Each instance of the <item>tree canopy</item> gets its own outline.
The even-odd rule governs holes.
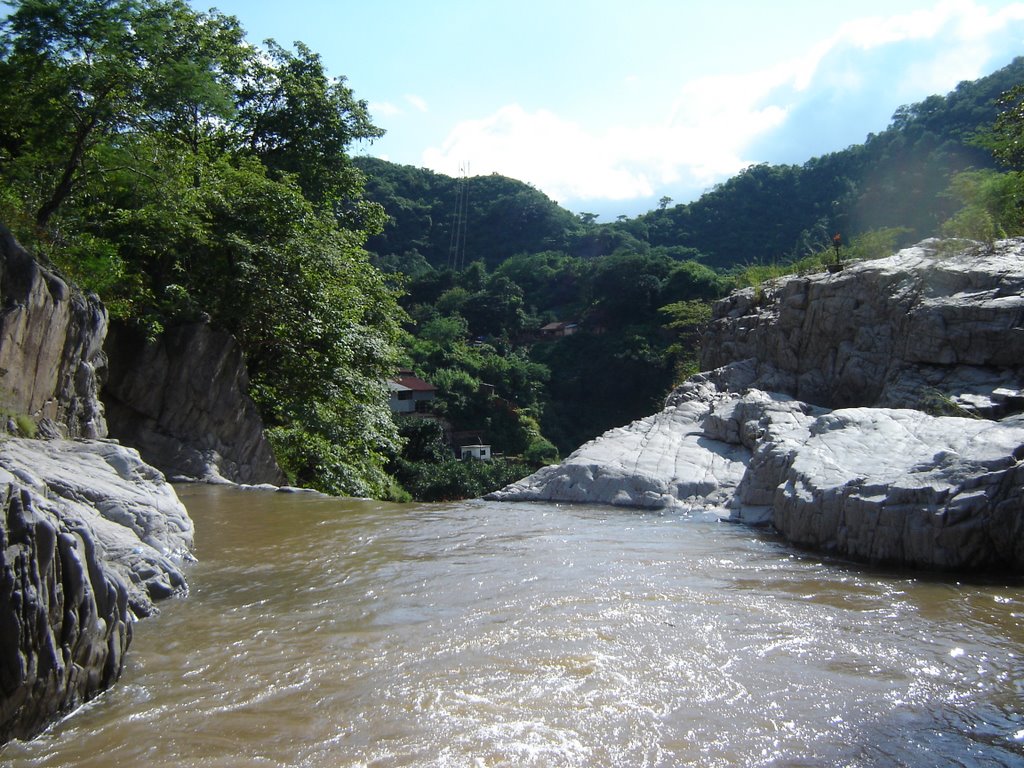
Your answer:
[[[383,495],[390,482],[383,468],[399,441],[388,410],[384,382],[394,367],[401,314],[393,289],[370,263],[362,245],[384,220],[381,209],[362,198],[362,176],[346,154],[353,143],[382,135],[343,78],[329,78],[318,55],[300,43],[293,52],[269,40],[262,49],[247,42],[237,19],[215,12],[197,13],[181,0],[16,0],[0,30],[0,74],[5,82],[0,113],[0,212],[19,237],[86,289],[98,291],[121,321],[143,326],[149,333],[205,315],[237,336],[246,353],[254,397],[266,421],[281,464],[293,481],[335,492]]]

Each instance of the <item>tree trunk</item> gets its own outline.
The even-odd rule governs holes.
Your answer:
[[[89,138],[93,132],[98,122],[95,116],[80,126],[76,133],[71,152],[64,167],[60,180],[49,197],[38,210],[36,216],[36,224],[41,230],[46,227],[50,218],[56,212],[73,190],[75,179],[83,163]]]

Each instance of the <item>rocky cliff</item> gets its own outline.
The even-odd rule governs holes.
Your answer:
[[[99,438],[108,433],[98,389],[106,363],[103,348],[108,316],[99,301],[74,289],[38,263],[0,225],[0,569],[0,742],[33,735],[59,715],[101,692],[120,675],[134,618],[154,612],[154,601],[186,590],[181,567],[192,545],[192,521],[159,471],[143,463],[136,451]],[[36,430],[45,436],[77,439],[20,440],[5,433]]]
[[[676,389],[661,413],[608,433],[580,448],[558,467],[548,467],[492,496],[503,500],[583,501],[653,508],[676,506],[713,511],[736,521],[773,525],[793,542],[827,552],[880,562],[940,568],[1023,570],[1024,420],[1017,414],[1024,404],[1024,242],[1015,239],[988,246],[928,241],[883,260],[851,265],[837,273],[790,277],[717,303],[702,355],[708,370]]]
[[[782,392],[807,402],[830,407],[869,406],[933,409],[944,401],[979,415],[998,416],[1022,406],[1017,394],[1024,370],[1024,267],[1021,240],[1002,241],[992,246],[931,240],[882,260],[855,264],[838,273],[786,278],[769,285],[736,293],[714,306],[713,320],[703,342],[702,369],[710,370],[741,360],[754,359],[758,367],[757,382],[762,388]]]
[[[47,432],[70,437],[103,437],[108,432],[103,409],[98,396],[98,381],[106,364],[102,346],[107,324],[106,310],[95,296],[85,296],[69,287],[63,280],[37,263],[14,239],[8,230],[0,225],[0,409],[5,417],[20,415],[29,417]]]
[[[123,327],[114,325],[105,345],[111,362],[103,394],[111,434],[122,442],[138,449],[145,460],[174,479],[279,485],[285,481],[264,434],[257,408],[247,394],[248,382],[243,352],[232,336],[201,322],[168,329],[157,341],[149,341]]]
[[[148,462],[175,479],[223,482],[280,484],[285,481],[263,432],[261,419],[247,393],[247,378],[242,350],[230,335],[202,323],[171,328],[158,340],[150,343],[120,326],[108,335],[108,314],[97,297],[80,293],[38,262],[0,225],[0,431],[14,432],[14,417],[31,419],[47,437],[96,438],[109,435],[139,450]]]

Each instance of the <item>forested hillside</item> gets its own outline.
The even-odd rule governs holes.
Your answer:
[[[412,254],[417,254],[433,268],[462,267],[478,259],[493,267],[516,253],[531,253],[549,249],[565,249],[568,235],[576,225],[575,216],[527,184],[495,174],[468,179],[454,178],[425,169],[393,164],[373,157],[355,157],[353,163],[366,174],[366,196],[386,206],[389,218],[383,232],[370,238],[367,247],[377,254],[405,257],[402,263],[414,271],[418,263]],[[460,229],[455,224],[460,221],[473,224]]]
[[[991,152],[971,142],[976,132],[989,126],[997,115],[996,99],[1024,79],[1024,58],[1020,58],[992,75],[973,82],[963,82],[947,96],[933,96],[920,103],[898,108],[888,129],[868,136],[864,144],[810,160],[801,166],[754,165],[693,202],[642,215],[629,231],[652,245],[690,246],[706,255],[705,261],[719,269],[754,261],[771,261],[801,256],[827,245],[836,231],[850,238],[868,231],[892,227],[905,228],[907,242],[937,233],[940,226],[959,205],[947,194],[951,176],[968,168],[994,168]]]
[[[968,168],[989,169],[997,167],[990,151],[973,141],[977,132],[990,126],[999,112],[997,98],[1024,80],[1024,56],[989,76],[958,85],[951,93],[896,108],[891,125],[857,145],[795,165],[754,165],[709,191],[693,202],[674,205],[666,198],[660,208],[630,219],[596,225],[586,214],[575,217],[526,184],[498,176],[479,176],[461,180],[372,158],[358,157],[353,162],[368,175],[367,196],[384,207],[389,217],[382,235],[370,239],[368,249],[397,263],[418,252],[434,268],[446,268],[460,183],[467,189],[470,206],[464,217],[467,234],[463,264],[482,259],[489,269],[513,254],[555,250],[591,259],[623,249],[665,248],[678,258],[694,258],[719,270],[756,262],[765,263],[801,257],[829,245],[833,234],[840,231],[847,240],[872,230],[904,227],[907,242],[934,234],[960,204],[948,194],[951,176]]]

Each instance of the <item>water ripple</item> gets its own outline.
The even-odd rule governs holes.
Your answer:
[[[308,766],[475,768],[479,766],[746,766],[963,764],[1011,765],[1024,763],[1024,641],[1018,590],[996,585],[969,585],[875,572],[794,553],[776,539],[700,518],[570,506],[471,504],[403,506],[186,487],[182,493],[196,521],[201,561],[191,569],[192,596],[139,625],[123,683],[31,743],[9,745],[0,755],[8,766]]]

